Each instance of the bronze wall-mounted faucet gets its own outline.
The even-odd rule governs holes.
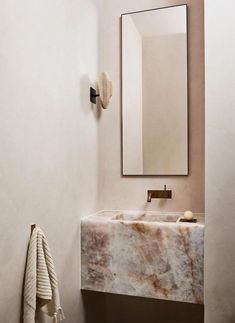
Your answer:
[[[172,191],[170,190],[166,190],[166,185],[164,185],[164,190],[148,190],[147,193],[147,202],[151,202],[152,197],[153,198],[166,199],[171,199],[172,197]]]

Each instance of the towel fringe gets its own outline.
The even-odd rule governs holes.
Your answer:
[[[53,319],[53,323],[58,323],[56,322],[61,321],[65,319],[65,316],[62,308],[58,308],[57,312],[55,314],[54,312]]]

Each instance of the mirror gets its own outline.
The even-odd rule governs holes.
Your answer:
[[[187,52],[187,5],[178,6],[156,9],[124,14],[122,16],[122,175],[188,175],[188,119]]]

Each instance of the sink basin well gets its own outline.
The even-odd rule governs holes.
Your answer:
[[[173,223],[178,221],[180,217],[179,215],[169,215],[153,213],[146,213],[142,212],[144,213],[121,213],[117,215],[116,215],[111,219],[114,220],[133,221],[138,221],[143,222],[141,221],[150,222],[173,222]]]

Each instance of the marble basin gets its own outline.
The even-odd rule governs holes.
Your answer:
[[[81,224],[82,250],[81,260],[82,264],[82,289],[96,291],[154,298],[193,303],[203,303],[203,269],[204,247],[204,222],[202,216],[198,216],[198,223],[183,223],[178,221],[183,214],[178,213],[115,211],[102,211],[83,218]]]

